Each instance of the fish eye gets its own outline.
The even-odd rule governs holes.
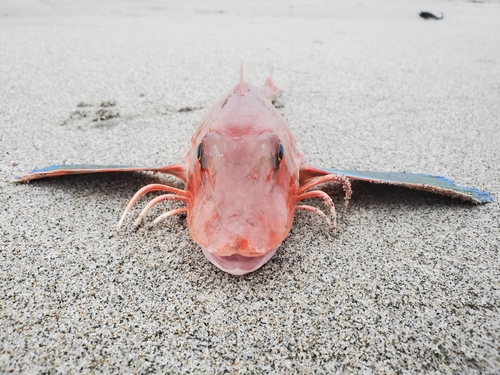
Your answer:
[[[278,147],[277,157],[277,161],[278,165],[280,164],[284,156],[284,152],[285,152],[284,148],[281,142],[279,142]]]
[[[197,158],[200,163],[201,163],[201,160],[203,156],[203,145],[202,147],[203,143],[201,142],[200,142],[197,148]]]

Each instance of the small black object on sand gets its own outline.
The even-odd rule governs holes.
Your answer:
[[[421,17],[427,20],[428,19],[432,19],[439,20],[443,19],[444,16],[442,12],[441,15],[441,17],[437,17],[437,16],[429,12],[421,12],[419,13],[420,17]]]

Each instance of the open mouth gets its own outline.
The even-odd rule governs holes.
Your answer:
[[[234,254],[229,256],[220,256],[214,255],[203,249],[202,249],[205,256],[210,262],[225,272],[235,275],[243,275],[256,270],[266,263],[275,253],[278,247],[277,246],[265,255],[254,257],[246,257],[238,254]]]

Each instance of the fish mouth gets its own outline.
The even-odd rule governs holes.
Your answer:
[[[266,254],[261,256],[248,257],[237,254],[233,254],[229,256],[220,256],[212,254],[206,250],[202,249],[204,255],[210,262],[220,269],[230,274],[240,276],[255,271],[266,263],[276,252],[279,246],[279,244]]]

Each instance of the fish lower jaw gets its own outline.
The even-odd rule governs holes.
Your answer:
[[[210,262],[220,269],[230,274],[240,276],[255,271],[269,261],[276,252],[279,246],[278,245],[266,254],[261,256],[251,257],[246,257],[241,255],[235,254],[228,256],[221,256],[215,255],[204,249],[202,249],[204,255]]]

